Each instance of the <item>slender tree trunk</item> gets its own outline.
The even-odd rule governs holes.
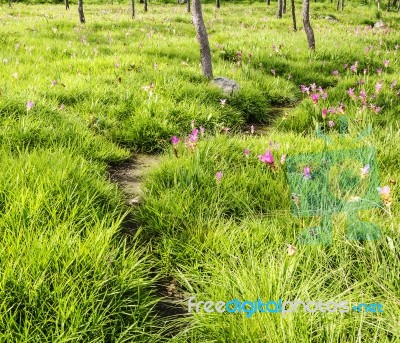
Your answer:
[[[148,0],[144,0],[144,11],[147,12],[148,10]]]
[[[144,0],[139,0],[139,2],[140,4],[144,4]]]
[[[131,0],[132,14],[132,18],[136,17],[135,16],[135,4],[134,0]]]
[[[338,12],[339,10],[340,4],[340,0],[337,0],[337,5],[336,8]]]
[[[309,9],[310,5],[309,0],[303,0],[303,23],[307,38],[308,44],[309,49],[314,50],[315,50],[315,39],[313,30],[310,23],[309,14]]]
[[[191,0],[187,0],[187,12],[190,13],[191,11]]]
[[[283,0],[283,12],[285,15],[286,11],[286,0]]]
[[[277,18],[280,18],[278,19],[282,18],[283,6],[283,0],[278,0],[278,5]]]
[[[344,8],[344,0],[341,0],[341,9],[343,12]]]
[[[83,8],[83,0],[78,0],[78,8],[79,18],[81,23],[85,23],[85,18]]]
[[[216,0],[216,7],[219,8],[220,8],[220,0]]]
[[[270,5],[270,0],[267,0],[267,5]]]
[[[297,31],[296,17],[295,8],[295,0],[291,0],[291,6],[292,14],[293,26],[293,30],[296,31]]]
[[[9,7],[12,7],[12,0],[10,0],[8,1]]]
[[[66,11],[67,10],[69,10],[69,0],[65,0]]]
[[[211,55],[210,47],[207,33],[202,14],[201,0],[193,0],[192,7],[192,19],[195,29],[196,33],[196,37],[200,46],[200,52],[202,71],[203,76],[209,79],[213,78],[212,62]]]

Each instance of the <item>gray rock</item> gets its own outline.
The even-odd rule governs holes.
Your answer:
[[[325,19],[333,22],[339,22],[339,20],[333,16],[329,15],[328,15],[324,17]]]
[[[224,77],[216,77],[212,82],[222,90],[224,94],[229,96],[234,94],[239,90],[239,86],[237,82],[228,78]]]
[[[380,20],[374,24],[374,28],[384,28],[386,26],[382,20]]]

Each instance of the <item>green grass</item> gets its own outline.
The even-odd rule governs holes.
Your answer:
[[[148,14],[138,6],[137,18],[132,21],[128,4],[85,6],[86,25],[79,25],[75,5],[67,13],[61,5],[0,5],[0,161],[0,226],[2,243],[0,250],[0,342],[160,342],[399,342],[399,193],[400,85],[391,85],[400,75],[398,36],[399,24],[398,13],[383,11],[380,15],[390,30],[375,30],[364,25],[377,19],[374,7],[346,2],[345,12],[336,12],[334,3],[311,3],[311,12],[317,47],[313,54],[308,51],[304,31],[292,32],[288,13],[281,21],[275,18],[276,4],[223,4],[219,11],[210,4],[203,7],[212,50],[215,76],[226,76],[238,81],[241,90],[222,107],[223,94],[201,77],[197,44],[186,6],[150,4]],[[378,224],[382,231],[381,240],[361,242],[346,240],[346,214],[335,214],[332,245],[302,246],[296,242],[299,231],[318,224],[319,217],[297,218],[291,212],[291,193],[284,166],[279,164],[280,156],[322,151],[324,140],[315,136],[316,124],[320,124],[333,140],[328,149],[333,150],[369,145],[376,148],[381,186],[390,185],[393,204],[360,212],[361,219]],[[293,313],[285,316],[258,313],[248,319],[242,314],[197,313],[183,318],[166,318],[159,314],[157,285],[163,279],[173,279],[184,298],[195,294],[198,300],[263,299],[341,300],[384,304],[384,313],[315,314]],[[136,152],[161,152],[165,155],[146,179],[143,205],[132,210],[124,206],[122,193],[108,179],[107,165],[120,163]],[[171,136],[188,137],[192,123],[207,130],[192,152],[180,142],[177,159],[170,145]],[[323,120],[321,110],[338,107],[343,102],[349,125],[346,139],[341,140],[338,114],[330,114]],[[300,84],[321,86],[329,97],[316,103],[300,91]],[[271,146],[278,167],[275,172],[256,158]],[[266,135],[244,133],[252,123],[269,124]],[[360,90],[368,93],[368,103],[382,108],[378,113],[361,107]],[[123,222],[133,215],[140,230],[128,236]],[[371,124],[373,131],[356,144],[352,141]],[[286,243],[297,246],[295,255],[288,256]],[[358,61],[357,74],[343,67]],[[355,101],[346,94],[348,88],[355,88]],[[336,24],[323,18],[333,14],[340,22]],[[379,81],[383,86],[375,98],[371,98]],[[217,171],[223,171],[221,183],[214,180]],[[299,26],[302,5],[296,2]],[[219,134],[226,127],[232,128],[229,135]],[[34,101],[33,109],[27,110],[27,101]],[[246,147],[251,151],[248,158],[243,154]],[[328,127],[328,120],[336,122],[333,128]]]

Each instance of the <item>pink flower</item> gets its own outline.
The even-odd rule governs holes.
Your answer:
[[[300,86],[301,90],[302,93],[306,93],[309,94],[309,88],[304,85],[302,85]]]
[[[334,121],[333,122],[332,120],[328,122],[328,126],[331,128],[334,127],[335,124]]]
[[[356,73],[357,71],[357,65],[355,64],[351,66],[350,69],[352,72]]]
[[[380,195],[387,196],[390,194],[390,190],[391,191],[389,186],[383,186],[385,187],[380,188],[382,187],[378,187],[377,189],[380,194]]]
[[[179,144],[180,140],[177,136],[173,136],[171,139],[171,144],[172,142],[173,146],[177,146],[175,145]]]
[[[369,174],[370,170],[370,165],[368,164],[366,165],[362,168],[361,169],[361,178],[365,178],[365,176]]]
[[[393,82],[392,82],[390,87],[392,91],[396,86],[398,82],[396,81],[398,80],[393,80]]]
[[[379,82],[375,85],[375,89],[377,93],[381,90],[383,84],[381,80],[380,82]]]
[[[375,109],[375,112],[378,113],[381,111],[381,107],[377,106]]]
[[[309,168],[308,166],[304,168],[303,171],[303,175],[305,179],[311,179],[311,173],[310,166]]]
[[[347,94],[351,97],[353,98],[354,96],[354,88],[350,88],[347,90]]]
[[[280,162],[282,164],[284,164],[286,160],[287,155],[285,154],[284,153],[281,157]]]
[[[378,75],[381,75],[382,73],[382,68],[379,68],[376,70]]]
[[[360,99],[365,100],[367,96],[366,92],[363,90],[360,91],[360,97],[359,95]]]
[[[189,139],[191,143],[195,143],[198,139],[198,134],[199,130],[195,128],[195,130],[194,128],[189,136]]]
[[[344,113],[345,109],[345,105],[342,103],[340,103],[338,109],[337,107],[337,112],[342,113]]]
[[[325,100],[327,99],[328,95],[327,93],[323,93],[322,95],[322,99]]]
[[[255,131],[254,126],[255,125],[251,125],[250,130],[251,134],[254,134]]]
[[[332,73],[332,75],[337,77],[339,74],[338,70],[334,70]]]
[[[315,93],[313,93],[312,95],[311,93],[311,98],[315,105],[316,103],[317,105],[319,98],[319,94]]]
[[[315,92],[317,88],[316,84],[314,83],[313,82],[310,86],[311,91]]]
[[[329,111],[329,113],[334,114],[336,113],[336,109],[334,108],[330,108]]]
[[[32,101],[28,101],[26,105],[28,111],[32,109],[34,106],[34,102]]]
[[[384,63],[383,62],[385,68],[387,68],[389,64],[389,60],[385,60]]]
[[[344,64],[344,69],[347,69],[348,68],[348,64],[346,64],[348,63]]]
[[[270,164],[270,165],[274,164],[274,158],[270,150],[267,150],[265,154],[263,155],[259,155],[258,157],[260,161],[266,164]]]
[[[52,80],[51,82],[51,86],[53,87],[57,85],[57,81],[56,80]]]
[[[326,117],[328,113],[328,109],[323,109],[322,112],[322,117],[325,118],[326,118]]]
[[[221,181],[223,176],[223,172],[220,171],[216,173],[215,176],[216,181],[219,182]]]
[[[250,153],[249,149],[247,147],[244,151],[245,156],[248,157]]]
[[[201,126],[199,127],[201,136],[203,136],[205,132],[205,131],[204,127]]]
[[[223,108],[226,104],[227,99],[220,99],[220,103]]]

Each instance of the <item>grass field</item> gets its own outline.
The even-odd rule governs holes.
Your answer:
[[[383,11],[378,14],[373,6],[349,1],[343,12],[336,12],[334,3],[311,3],[311,20],[316,36],[316,52],[309,52],[304,31],[292,32],[289,13],[282,20],[275,19],[276,3],[222,4],[220,11],[206,3],[204,11],[213,56],[214,74],[236,79],[241,90],[230,98],[200,76],[199,51],[190,17],[184,5],[150,4],[148,14],[138,8],[137,18],[131,20],[129,4],[85,6],[86,24],[79,24],[75,3],[68,13],[62,5],[34,5],[18,4],[0,6],[0,179],[0,342],[400,342],[400,211],[399,204],[400,160],[400,13]],[[346,213],[334,214],[331,244],[299,245],[297,238],[300,232],[319,223],[320,217],[295,217],[291,211],[291,192],[285,166],[293,155],[360,148],[375,147],[380,187],[387,190],[377,208],[359,211],[360,219],[378,225],[382,233],[380,240],[360,241],[346,239]],[[183,312],[187,312],[187,299],[195,295],[198,301],[299,299],[383,304],[383,313],[292,313],[285,315],[257,312],[247,319],[245,313],[195,313],[172,317],[172,310],[162,312],[160,288],[174,289],[171,300],[182,300]],[[108,166],[116,166],[137,153],[160,153],[162,161],[146,176],[142,206],[127,207],[122,191],[109,177]],[[273,153],[275,164],[261,162],[258,156],[268,149]],[[204,128],[191,145],[185,140],[194,128]],[[388,27],[381,29],[370,28],[380,17]],[[317,125],[330,137],[330,142],[315,134]],[[349,126],[345,136],[340,133],[344,116]],[[301,3],[296,1],[298,22],[301,29]],[[171,136],[177,136],[181,141],[172,147]],[[324,18],[335,15],[337,23]]]

